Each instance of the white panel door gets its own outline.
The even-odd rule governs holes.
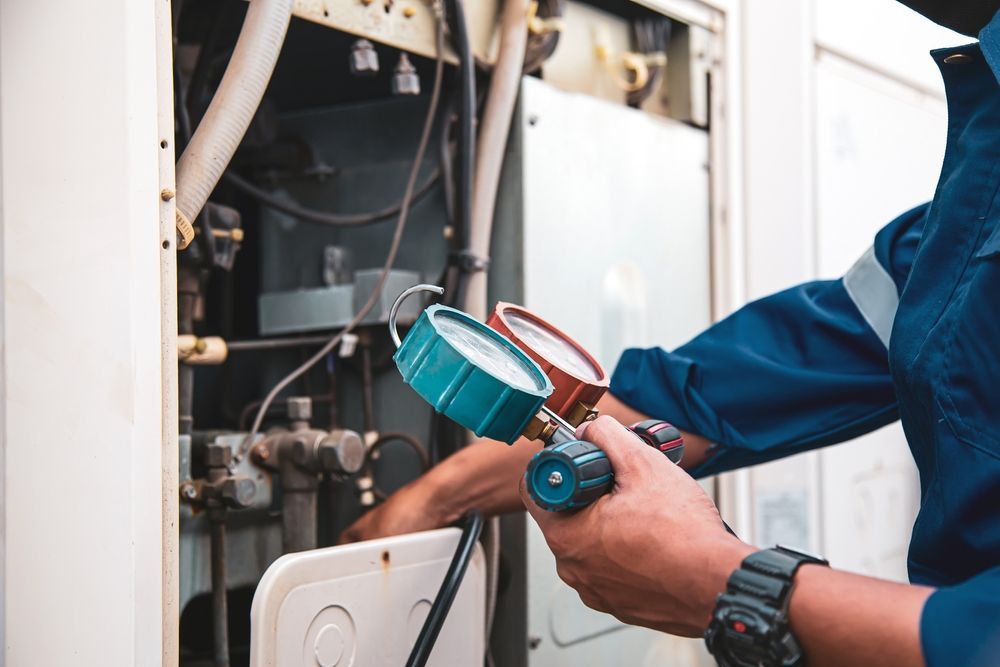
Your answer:
[[[698,129],[582,95],[561,92],[538,80],[526,79],[522,91],[524,171],[524,304],[574,337],[610,371],[625,347],[658,345],[669,349],[683,343],[710,322],[708,136]],[[529,633],[540,641],[530,655],[531,665],[584,667],[613,665],[711,665],[699,641],[676,639],[652,631],[624,626],[609,616],[588,610],[556,576],[553,558],[535,524],[529,521]]]

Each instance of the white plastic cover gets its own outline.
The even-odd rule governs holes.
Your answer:
[[[398,667],[404,665],[443,579],[458,542],[461,531],[454,528],[438,530],[286,555],[272,563],[257,587],[251,610],[251,667]],[[477,545],[464,579],[427,665],[441,667],[482,664],[484,654],[485,586],[485,562],[481,547]]]

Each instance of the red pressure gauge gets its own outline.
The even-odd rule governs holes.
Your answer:
[[[554,391],[545,403],[547,407],[570,424],[575,427],[593,414],[595,405],[608,389],[609,380],[603,368],[584,348],[563,332],[526,309],[510,303],[499,302],[487,321],[488,325],[509,339],[539,364],[554,386]]]

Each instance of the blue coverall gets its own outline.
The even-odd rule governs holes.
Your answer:
[[[872,249],[840,280],[811,282],[751,303],[671,353],[660,349],[629,349],[622,355],[611,381],[611,392],[626,404],[713,441],[710,458],[692,474],[709,475],[848,440],[900,419],[920,473],[921,509],[913,528],[907,563],[911,582],[939,587],[924,606],[919,632],[928,666],[1000,665],[1000,194],[1000,12],[980,34],[980,44],[932,51],[945,80],[949,117],[946,156],[933,200],[900,216],[878,232]]]

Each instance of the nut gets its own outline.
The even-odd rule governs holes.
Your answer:
[[[219,494],[219,499],[227,506],[234,509],[242,509],[248,507],[252,504],[256,491],[256,485],[254,481],[247,477],[229,477],[223,481]]]
[[[219,467],[228,467],[232,460],[232,449],[227,445],[214,442],[209,444],[205,448],[205,465],[212,468]]]
[[[289,397],[286,401],[288,416],[291,421],[309,421],[312,416],[312,400],[308,397]]]

